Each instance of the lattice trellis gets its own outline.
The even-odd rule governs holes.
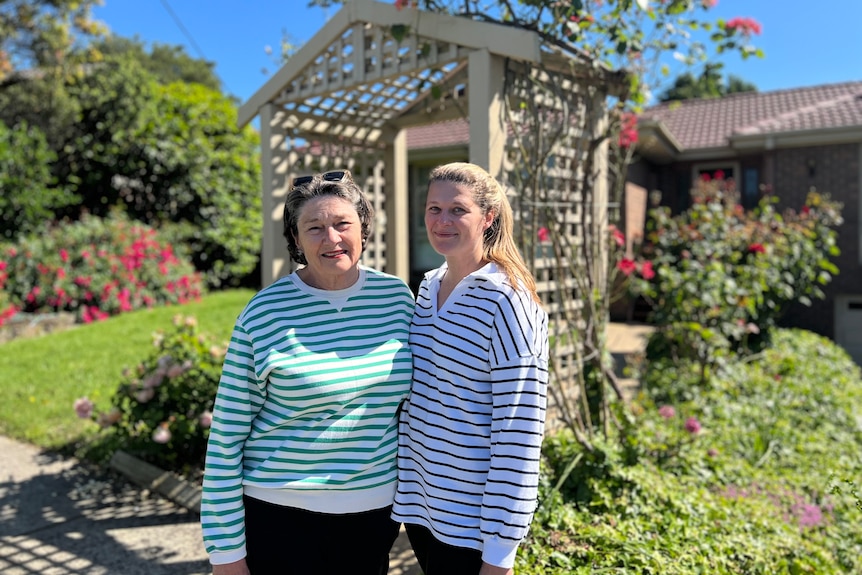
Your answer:
[[[357,23],[348,29],[281,91],[275,101],[289,114],[288,127],[303,133],[370,143],[377,142],[385,126],[394,119],[408,116],[415,110],[425,112],[420,104],[433,92],[433,106],[437,109],[459,94],[446,93],[446,87],[459,85],[455,78],[464,77],[464,62],[470,51],[457,44],[412,35],[396,40],[390,30],[364,23]]]
[[[597,86],[589,82],[575,83],[572,76],[560,71],[551,71],[521,64],[510,64],[507,81],[508,131],[509,135],[506,168],[508,182],[515,192],[512,196],[522,251],[536,277],[538,291],[549,317],[553,345],[552,394],[549,403],[549,428],[559,426],[566,417],[563,412],[580,393],[579,378],[584,349],[577,334],[585,324],[585,279],[576,272],[587,268],[586,253],[598,245],[593,241],[597,234],[603,234],[607,209],[607,188],[600,185],[606,175],[595,162],[605,108],[594,104],[601,95]],[[538,230],[546,226],[554,237],[538,239]]]

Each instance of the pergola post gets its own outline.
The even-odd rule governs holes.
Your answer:
[[[487,169],[491,175],[502,181],[506,140],[506,135],[503,102],[504,66],[504,59],[497,55],[491,54],[486,48],[470,52],[468,65],[469,91],[469,157],[471,162]]]
[[[385,216],[386,231],[385,236],[386,272],[396,276],[408,282],[410,274],[409,247],[409,225],[410,218],[409,209],[407,139],[406,130],[398,130],[387,144],[384,156],[385,204]]]
[[[274,103],[265,103],[260,110],[261,136],[261,170],[263,225],[262,231],[261,280],[263,288],[279,278],[289,265],[289,256],[283,236],[282,216],[284,199],[288,190],[287,173],[289,164],[286,160],[285,135],[278,122],[278,109]]]
[[[608,139],[604,138],[595,150],[593,158],[593,171],[588,180],[592,182],[592,188],[589,200],[592,205],[592,225],[588,233],[596,233],[598,240],[594,242],[597,249],[597,288],[600,293],[607,293],[608,263],[608,242],[600,240],[606,237],[609,223],[609,214],[610,204],[608,176]],[[590,109],[599,112],[592,112],[587,129],[593,137],[606,133],[608,120],[607,115],[604,111],[604,94],[596,93],[585,97],[592,98]]]

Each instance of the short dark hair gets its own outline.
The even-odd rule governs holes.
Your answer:
[[[307,258],[298,248],[296,242],[299,214],[306,203],[313,198],[330,195],[349,201],[355,209],[361,223],[362,246],[363,252],[371,234],[374,214],[373,206],[365,193],[353,180],[349,170],[339,170],[295,178],[285,200],[283,219],[283,234],[286,239],[291,259],[298,264],[307,265]]]

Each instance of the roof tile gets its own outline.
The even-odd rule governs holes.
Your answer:
[[[641,118],[662,122],[685,150],[728,146],[728,139],[734,135],[758,135],[849,127],[862,127],[862,81],[858,81],[766,92],[739,93],[715,99],[702,99],[660,104],[645,110]]]

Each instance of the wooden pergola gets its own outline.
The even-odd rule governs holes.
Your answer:
[[[468,160],[485,168],[502,183],[513,205],[520,248],[535,275],[538,291],[550,320],[555,341],[553,378],[558,384],[549,407],[549,426],[571,418],[571,399],[577,396],[584,349],[578,335],[583,319],[584,285],[572,270],[586,270],[597,283],[588,289],[600,291],[607,273],[608,186],[607,100],[623,84],[622,77],[596,65],[573,48],[544,45],[537,32],[382,3],[372,0],[350,0],[239,109],[239,123],[243,126],[260,117],[263,207],[262,284],[266,286],[293,269],[282,233],[283,201],[294,176],[347,167],[372,200],[376,212],[374,230],[363,255],[363,263],[410,281],[410,234],[425,234],[425,230],[411,229],[410,184],[420,188],[410,164],[407,135],[410,128],[457,120],[469,123]],[[565,242],[561,252],[536,239],[539,228],[552,222]]]

